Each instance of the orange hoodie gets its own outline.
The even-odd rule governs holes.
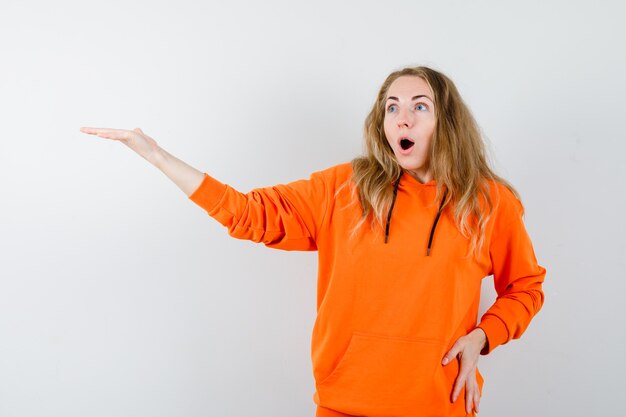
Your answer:
[[[423,185],[406,173],[400,179],[386,244],[384,233],[374,232],[366,225],[350,236],[361,215],[360,205],[354,200],[350,183],[352,165],[346,163],[312,174],[310,179],[259,189],[243,194],[205,174],[204,180],[189,198],[227,228],[233,237],[261,242],[270,247],[288,250],[317,250],[319,258],[317,290],[317,316],[312,335],[312,359],[316,389],[314,400],[319,406],[349,415],[375,417],[465,416],[464,391],[453,404],[450,397],[458,369],[458,360],[442,367],[441,360],[457,339],[476,328],[482,278],[493,274],[498,298],[477,324],[487,335],[488,345],[481,354],[486,354],[498,346],[521,336],[543,303],[542,284],[546,270],[538,265],[522,220],[522,206],[509,190],[497,183],[491,183],[492,200],[497,204],[486,228],[485,243],[478,257],[467,257],[469,241],[461,236],[448,209],[443,210],[434,230],[430,255],[426,251],[434,220],[439,208],[434,180]],[[477,373],[480,389],[483,384],[481,374]]]

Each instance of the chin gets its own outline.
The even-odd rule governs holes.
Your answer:
[[[401,157],[399,158],[396,156],[397,161],[401,168],[405,170],[416,171],[423,169],[425,165],[424,162],[420,161],[416,161],[406,160],[406,157]]]

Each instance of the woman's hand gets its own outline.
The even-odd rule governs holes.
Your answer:
[[[83,127],[79,130],[84,133],[96,135],[100,137],[121,141],[153,165],[159,169],[167,176],[189,197],[200,185],[204,178],[204,173],[196,169],[170,154],[163,149],[159,147],[155,140],[148,136],[139,128],[131,130]]]
[[[160,156],[161,149],[156,142],[156,141],[144,133],[140,128],[136,128],[133,130],[129,130],[102,128],[83,127],[79,130],[84,133],[95,135],[104,138],[120,141],[126,145],[149,162],[156,166]]]
[[[460,360],[459,372],[452,393],[452,401],[455,402],[464,384],[465,386],[465,393],[466,413],[471,414],[473,409],[477,412],[479,411],[480,391],[476,378],[476,369],[480,353],[487,341],[484,331],[480,328],[476,328],[465,336],[460,337],[444,357],[442,363],[444,366],[450,363],[456,357]]]

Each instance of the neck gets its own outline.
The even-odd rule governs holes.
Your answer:
[[[433,176],[431,170],[427,169],[425,170],[421,170],[417,169],[419,170],[404,170],[408,173],[419,182],[423,184],[428,182],[432,180]]]

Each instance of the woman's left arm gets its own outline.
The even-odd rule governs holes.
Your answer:
[[[500,345],[521,337],[535,315],[542,307],[544,300],[542,285],[547,271],[537,263],[532,243],[523,223],[523,207],[510,191],[502,187],[500,191],[500,201],[494,219],[494,227],[488,244],[497,298],[493,305],[483,315],[477,327],[465,336],[458,339],[441,362],[445,365],[457,356],[460,361],[460,369],[451,398],[454,402],[465,384],[466,386],[466,411],[470,413],[473,403],[477,412],[480,395],[476,381],[476,367],[480,354],[485,355]]]
[[[495,288],[497,295],[496,301],[483,315],[478,325],[487,335],[487,343],[480,352],[485,356],[498,346],[511,340],[520,338],[545,301],[542,286],[547,270],[538,264],[531,241],[523,222],[523,208],[521,203],[507,190],[501,192],[501,200],[494,224],[494,228],[489,244],[489,251]]]

